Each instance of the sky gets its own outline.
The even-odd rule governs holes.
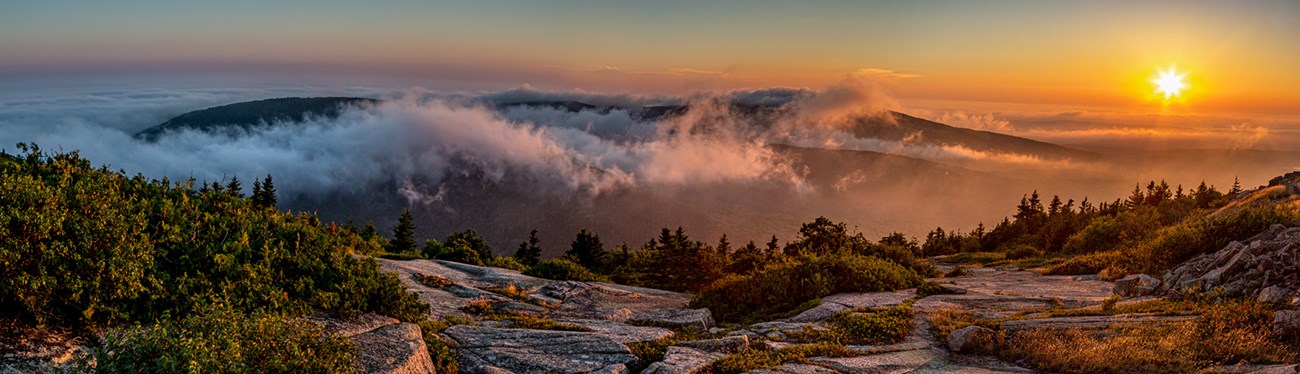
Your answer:
[[[1275,0],[1220,2],[1178,1],[1121,2],[1007,1],[715,1],[471,1],[210,1],[117,1],[0,1],[0,91],[77,85],[169,82],[291,84],[416,86],[456,90],[501,90],[526,84],[543,89],[669,94],[768,87],[822,87],[852,76],[872,78],[906,103],[961,103],[975,108],[1013,104],[1047,108],[1083,107],[1160,113],[1226,113],[1300,117],[1300,1]],[[1161,68],[1183,71],[1189,86],[1176,100],[1162,100],[1151,81]]]

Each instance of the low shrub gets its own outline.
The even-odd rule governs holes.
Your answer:
[[[378,257],[383,259],[403,261],[408,261],[420,259],[424,259],[424,256],[418,254],[408,253],[383,253],[377,256]]]
[[[1050,275],[1082,275],[1097,274],[1108,268],[1115,266],[1120,263],[1128,260],[1122,252],[1118,251],[1106,251],[1087,254],[1073,257],[1060,264],[1050,268],[1047,273]]]
[[[1043,251],[1034,246],[1026,244],[1013,244],[1000,249],[1005,253],[1005,258],[1009,260],[1018,260],[1031,258],[1041,256],[1043,255]]]
[[[923,279],[920,275],[894,262],[873,257],[847,254],[836,254],[822,256],[804,257],[788,262],[768,267],[750,276],[732,276],[722,279],[707,287],[690,302],[691,308],[709,308],[717,320],[723,322],[750,322],[769,319],[774,316],[789,313],[812,301],[831,294],[851,292],[873,292],[903,289],[920,285]]]
[[[839,343],[854,345],[882,345],[899,343],[912,332],[914,312],[909,302],[894,307],[880,308],[864,310],[842,311],[835,314],[831,322],[832,329],[839,338]]]
[[[508,269],[522,272],[528,270],[528,266],[518,261],[516,258],[507,256],[498,256],[494,257],[486,263],[487,266]]]
[[[453,281],[441,276],[435,275],[428,275],[420,273],[412,274],[416,281],[426,286],[436,288],[444,288],[454,285]]]
[[[557,280],[592,281],[600,281],[602,278],[586,268],[570,260],[563,258],[556,258],[543,261],[523,272],[523,274],[546,279]]]
[[[344,373],[352,372],[355,356],[351,343],[344,337],[327,333],[320,327],[304,321],[271,314],[246,315],[235,311],[225,304],[215,303],[178,320],[169,320],[149,326],[118,329],[105,335],[99,347],[92,350],[83,370],[101,372],[297,372]]]
[[[809,364],[808,357],[849,357],[862,355],[840,344],[828,343],[818,344],[796,345],[776,350],[766,349],[760,346],[756,346],[738,353],[729,355],[713,363],[704,370],[705,373],[732,374],[764,369],[772,369],[788,363],[796,363]]]

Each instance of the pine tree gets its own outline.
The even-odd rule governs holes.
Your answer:
[[[412,222],[413,218],[409,210],[403,211],[393,232],[393,240],[390,241],[388,251],[391,253],[410,253],[415,251],[414,226]]]
[[[540,261],[541,249],[538,245],[540,241],[537,235],[539,230],[532,229],[526,242],[521,242],[517,250],[514,255],[515,259],[524,264],[530,266],[536,265]]]
[[[277,207],[277,198],[271,175],[268,173],[262,184],[262,191],[261,206],[273,209]]]
[[[583,228],[576,236],[569,250],[564,254],[574,257],[578,263],[589,269],[599,269],[603,267],[607,252],[604,248],[599,236]]]
[[[239,198],[243,197],[241,184],[236,176],[232,176],[231,180],[226,187],[227,191],[231,196]]]
[[[719,241],[718,245],[715,248],[716,251],[721,258],[723,259],[727,259],[731,252],[731,245],[727,238],[726,234],[723,234]]]
[[[1232,187],[1228,194],[1231,197],[1235,197],[1239,194],[1243,192],[1240,181],[1238,177],[1234,176],[1234,182]]]

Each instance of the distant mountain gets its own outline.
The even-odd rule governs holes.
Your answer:
[[[373,99],[350,97],[314,97],[310,98],[290,97],[243,102],[204,109],[185,113],[160,124],[135,133],[135,138],[153,142],[166,133],[187,129],[206,131],[218,131],[232,128],[249,129],[258,125],[276,122],[301,122],[310,117],[337,118],[342,109],[349,106],[375,105],[381,101]]]
[[[1094,161],[1100,158],[1100,154],[1035,140],[993,132],[956,127],[892,111],[886,116],[865,116],[855,119],[850,131],[859,138],[873,138],[882,140],[941,146],[960,146],[976,151],[994,153],[1010,153],[1056,160]],[[635,119],[643,121],[657,121],[685,115],[692,108],[682,105],[665,105],[634,108],[622,108],[615,106],[599,106],[576,101],[529,101],[496,104],[498,108],[527,107],[544,107],[572,112],[591,111],[605,113],[615,109],[626,109]],[[789,111],[781,105],[751,105],[735,103],[731,105],[732,112],[760,124],[778,121]]]

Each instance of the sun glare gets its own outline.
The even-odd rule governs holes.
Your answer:
[[[1178,71],[1172,67],[1167,70],[1160,72],[1158,77],[1152,81],[1157,87],[1156,92],[1163,95],[1166,100],[1180,95],[1182,90],[1186,88],[1187,84],[1184,81],[1186,74]]]

